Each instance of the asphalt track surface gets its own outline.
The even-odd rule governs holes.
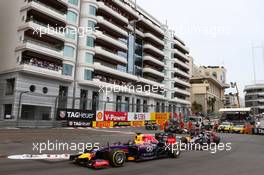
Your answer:
[[[57,161],[35,160],[11,160],[6,158],[7,155],[22,154],[39,154],[36,150],[34,152],[32,143],[41,142],[46,142],[47,140],[63,142],[72,142],[76,143],[81,142],[100,142],[102,145],[108,142],[126,141],[134,137],[134,132],[138,131],[146,133],[154,133],[139,129],[128,128],[124,129],[111,129],[85,130],[76,129],[72,130],[62,129],[31,129],[9,130],[0,130],[0,175],[68,175],[80,174],[81,175],[143,175],[174,175],[176,174],[183,175],[261,175],[264,171],[264,137],[251,135],[227,134],[220,134],[223,142],[228,142],[232,143],[232,151],[219,151],[213,154],[208,151],[192,151],[182,152],[180,159],[165,159],[141,162],[127,162],[124,167],[118,168],[108,168],[99,170],[95,170],[75,165],[68,161],[64,160]],[[55,152],[46,152],[51,154],[64,153],[60,150]]]

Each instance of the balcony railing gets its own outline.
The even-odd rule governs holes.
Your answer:
[[[43,47],[50,49],[55,51],[60,52],[63,50],[58,48],[57,48],[45,42],[41,41],[31,38],[25,37],[25,40],[24,38],[23,43],[30,43]]]
[[[28,2],[34,2],[46,7],[47,8],[48,8],[52,10],[57,12],[58,13],[62,15],[64,15],[66,14],[62,12],[57,9],[47,5],[47,4],[41,2],[37,0],[31,0]]]
[[[33,19],[27,19],[26,22],[31,22],[38,25],[43,26],[41,27],[49,28],[49,30],[53,30],[52,29],[48,27],[54,27],[52,26],[51,26],[48,24],[43,23]],[[58,29],[59,29],[61,30],[57,30],[57,28],[55,28],[55,30],[52,31],[56,32],[61,35],[64,35],[65,31],[65,29],[60,27]]]
[[[33,66],[46,69],[54,71],[61,73],[62,73],[62,66],[60,64],[54,63],[53,63],[49,61],[40,60],[36,58],[23,57],[21,62],[20,63],[21,65],[25,65],[24,64]]]

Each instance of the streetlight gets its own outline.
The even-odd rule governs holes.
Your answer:
[[[230,84],[232,88],[236,88],[237,93],[236,94],[237,98],[238,106],[240,109],[240,105],[239,92],[238,87],[236,82],[230,82]]]

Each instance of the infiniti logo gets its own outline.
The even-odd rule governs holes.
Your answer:
[[[153,147],[152,146],[148,146],[146,149],[147,152],[152,152],[153,151]]]

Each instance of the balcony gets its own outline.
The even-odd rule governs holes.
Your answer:
[[[147,55],[146,54],[143,58],[144,61],[148,61],[155,64],[156,65],[163,67],[165,67],[165,66],[164,62],[161,61],[151,56]]]
[[[164,32],[161,28],[154,24],[149,20],[144,17],[140,17],[139,25],[142,24],[146,26],[147,26],[148,29],[153,31],[159,35],[160,37],[164,37]]]
[[[93,66],[94,69],[98,71],[106,73],[108,76],[109,74],[119,77],[121,77],[125,79],[134,80],[132,81],[137,81],[137,77],[133,75],[126,73],[127,72],[122,72],[114,68],[112,68],[108,66],[103,65],[100,63],[99,62],[95,62]]]
[[[164,52],[161,50],[157,48],[150,44],[144,44],[143,49],[145,50],[149,50],[151,54],[152,53],[153,53],[162,57],[164,57]]]
[[[177,47],[184,51],[185,53],[189,53],[189,49],[187,47],[183,45],[178,41],[177,40],[173,40],[173,41],[176,46]]]
[[[24,51],[23,53],[22,51],[22,58],[20,63],[17,67],[18,70],[27,72],[39,75],[43,75],[43,76],[47,77],[47,76],[52,78],[69,80],[73,80],[73,77],[71,76],[66,76],[62,75],[62,60],[57,59],[53,57],[48,57],[44,55],[33,52],[28,51]]]
[[[57,9],[47,5],[47,4],[44,3],[40,1],[36,0],[32,1],[29,1],[27,5],[26,6],[22,8],[22,10],[27,9],[33,9],[49,16],[51,16],[56,19],[62,21],[66,23],[66,13],[63,12],[58,10]]]
[[[126,24],[128,24],[128,19],[123,16],[117,12],[115,11],[111,8],[105,5],[104,2],[98,2],[98,4],[99,10],[103,10],[103,11],[117,19],[122,22]]]
[[[152,85],[159,87],[165,87],[165,85],[156,81],[153,81],[142,77],[138,77],[139,82],[140,82]]]
[[[42,25],[46,26],[50,25],[48,26],[55,28],[59,31],[62,31],[66,26],[66,22],[64,21],[59,20],[55,18],[54,18],[48,14],[42,13],[41,11],[33,9],[31,9],[27,11],[26,21],[36,21]]]
[[[41,54],[46,55],[51,57],[55,57],[55,58],[63,60],[63,50],[55,47],[44,42],[36,40],[36,39],[29,38],[25,38],[22,44],[21,42],[16,49],[16,51],[21,51],[28,50]]]
[[[123,36],[126,37],[128,36],[128,32],[127,32],[121,28],[114,24],[108,21],[103,17],[101,16],[97,16],[97,19],[98,23],[103,25],[111,29],[112,30],[113,30]]]
[[[19,65],[18,64],[17,69],[18,71],[22,71],[33,74],[40,76],[39,75],[46,77],[49,77],[55,79],[69,81],[73,81],[73,77],[69,76],[62,75],[62,74],[59,70],[59,72],[43,68],[42,68],[35,66],[25,64]]]
[[[189,57],[176,49],[172,49],[173,53],[174,53],[178,56],[187,61],[189,61]]]
[[[175,93],[181,94],[186,96],[190,96],[191,95],[189,91],[185,90],[175,87],[173,87],[172,90],[176,92]]]
[[[190,83],[188,81],[175,77],[171,79],[174,81],[176,82],[174,83],[176,83],[189,88],[191,87]]]
[[[127,50],[127,45],[125,43],[121,42],[115,38],[100,31],[96,31],[95,34],[97,38],[98,39],[99,39],[103,40],[104,44],[106,41],[110,46],[114,46],[113,45],[120,49],[125,50]]]
[[[145,32],[144,37],[149,39],[153,42],[162,47],[164,47],[164,41],[162,40],[150,33],[146,33]]]
[[[171,101],[178,103],[189,105],[191,105],[191,102],[190,101],[181,99],[176,97],[172,97]]]
[[[177,74],[178,74],[188,79],[190,78],[190,74],[187,73],[177,68],[173,68],[172,70]]]
[[[99,46],[96,46],[95,49],[96,55],[97,55],[101,56],[105,58],[109,61],[112,61],[123,64],[127,64],[127,59],[118,55],[116,54],[118,53],[114,53]]]
[[[65,37],[64,33],[53,29],[53,28],[48,25],[47,25],[36,20],[32,20],[34,19],[27,21],[25,24],[19,27],[19,30],[29,29],[33,29],[34,31],[35,32],[40,34],[41,33],[43,35],[47,35],[55,38],[59,40],[63,40],[64,42]]]
[[[164,78],[165,77],[164,73],[154,69],[150,67],[147,67],[143,68],[143,73],[149,73],[155,75],[153,76],[158,76]]]
[[[114,3],[124,10],[124,12],[125,10],[127,14],[128,13],[134,17],[134,18],[138,18],[138,13],[133,9],[131,9],[133,8],[124,3],[119,0],[114,0],[113,3]]]
[[[188,63],[187,62],[185,63],[177,59],[173,59],[173,63],[174,61],[175,63],[176,64],[183,67],[184,68],[188,70],[190,70],[190,67]]]

